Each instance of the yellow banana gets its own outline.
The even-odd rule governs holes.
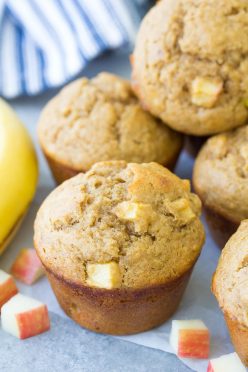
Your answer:
[[[38,167],[35,152],[30,138],[27,131],[22,124],[14,112],[7,103],[0,99],[0,254],[4,251],[19,226],[26,211],[34,195],[36,189],[38,174]]]

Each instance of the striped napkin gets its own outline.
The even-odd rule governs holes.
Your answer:
[[[132,44],[140,20],[149,5],[149,0],[0,0],[0,95],[9,98],[25,95],[34,95],[63,84],[77,75],[87,63],[107,50],[112,50]]]

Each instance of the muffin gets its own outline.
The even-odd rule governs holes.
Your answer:
[[[182,136],[163,125],[160,121],[142,109],[137,99],[132,92],[129,82],[108,73],[102,73],[91,80],[84,78],[78,80],[70,84],[48,103],[41,115],[38,126],[38,133],[41,146],[50,166],[55,179],[59,183],[81,172],[86,172],[95,162],[110,160],[122,160],[139,163],[155,161],[169,168],[174,167],[182,146]]]
[[[248,247],[248,220],[243,220],[237,232],[230,239],[223,250],[218,264],[216,272],[213,278],[212,289],[224,314],[233,344],[243,363],[248,367]]]
[[[179,304],[204,241],[204,230],[199,218],[201,207],[200,199],[190,192],[189,181],[180,179],[165,168],[155,163],[144,164],[130,163],[123,161],[110,161],[95,164],[88,172],[80,174],[66,181],[51,193],[45,201],[38,212],[35,223],[35,246],[60,305],[69,316],[81,325],[94,331],[112,334],[131,334],[147,330],[164,322],[174,313]]]
[[[240,126],[246,122],[248,118],[248,3],[244,0],[163,0],[153,7],[143,20],[137,39],[132,59],[133,69],[133,87],[146,109],[160,118],[172,128],[185,133],[198,136],[214,134]]]
[[[248,218],[248,125],[235,130],[217,135],[209,139],[199,152],[194,166],[193,177],[193,184],[196,192],[202,201],[205,208],[208,223],[214,238],[222,249],[229,238],[236,230],[242,220]]]

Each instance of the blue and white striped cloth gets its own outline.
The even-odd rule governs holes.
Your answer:
[[[128,44],[134,40],[135,33],[143,11],[150,1],[144,0],[0,0],[0,95],[11,98],[21,95],[34,95],[50,88],[59,86],[76,76],[88,62],[107,50],[112,50]]]

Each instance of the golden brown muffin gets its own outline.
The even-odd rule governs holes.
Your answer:
[[[244,124],[248,118],[248,57],[248,2],[244,0],[166,0],[160,2],[150,10],[144,19],[140,28],[132,60],[133,66],[133,87],[146,109],[160,118],[172,128],[185,133],[195,135],[208,135],[231,129]]]
[[[223,247],[228,239],[236,230],[242,220],[248,218],[248,126],[244,126],[233,131],[223,133],[210,138],[202,148],[197,156],[194,168],[193,177],[193,183],[195,191],[200,197],[206,210],[207,218],[210,227],[214,237],[219,245]]]
[[[182,136],[166,127],[157,119],[142,109],[137,99],[131,90],[130,83],[118,77],[108,73],[102,73],[91,80],[85,78],[77,80],[66,87],[53,99],[45,107],[39,120],[38,131],[41,146],[49,163],[55,179],[59,183],[81,172],[86,172],[95,162],[107,160],[124,160],[137,163],[155,161],[170,168],[174,167],[182,146]]]
[[[230,239],[223,250],[218,264],[216,272],[213,278],[212,289],[224,314],[234,346],[241,359],[246,366],[248,366],[248,220],[244,220],[241,224],[237,232]]]
[[[87,173],[78,175],[65,182],[49,195],[39,210],[35,223],[35,246],[59,302],[67,314],[80,324],[94,331],[115,334],[130,334],[146,330],[163,323],[177,309],[195,263],[200,253],[204,240],[204,230],[199,218],[201,207],[200,199],[190,192],[189,181],[182,180],[157,163],[142,164],[128,163],[121,161],[96,163]]]

